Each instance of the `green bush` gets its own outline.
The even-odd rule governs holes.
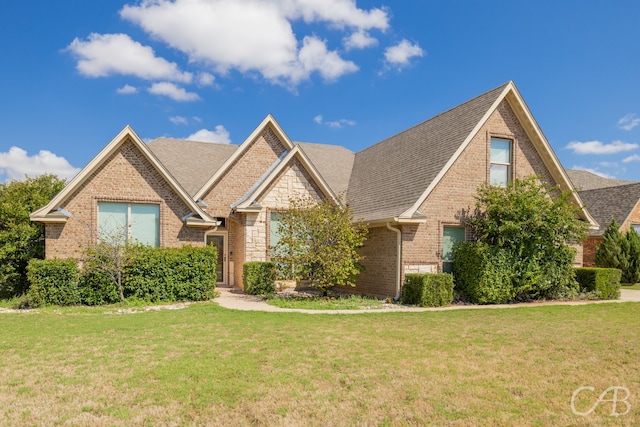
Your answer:
[[[449,274],[406,274],[404,284],[402,298],[403,303],[409,304],[413,304],[425,307],[431,307],[444,306],[450,304],[453,299],[453,276]]]
[[[86,264],[80,275],[80,295],[82,304],[93,306],[112,304],[120,302],[117,288],[114,282],[108,278],[105,274],[96,269],[88,268]]]
[[[453,273],[456,290],[466,296],[472,303],[481,304],[493,304],[511,302],[517,295],[513,285],[514,272],[513,263],[508,251],[498,247],[494,247],[482,242],[461,242],[456,245],[453,267]]]
[[[583,292],[593,292],[597,299],[601,299],[605,300],[612,299],[618,299],[620,296],[620,282],[622,274],[622,270],[611,268],[576,268],[575,271],[577,280]]]
[[[75,260],[44,260],[32,259],[29,263],[27,269],[27,276],[30,286],[27,295],[30,304],[35,307],[43,305],[73,305],[81,303],[79,288],[79,276],[77,264]]]
[[[275,293],[275,283],[276,273],[275,264],[272,262],[245,262],[243,265],[243,284],[245,293],[252,295],[269,295]]]
[[[123,285],[125,297],[132,297],[146,301],[154,302],[165,301],[182,301],[187,300],[198,301],[211,299],[215,294],[216,275],[215,271],[217,255],[217,251],[214,246],[200,247],[185,246],[180,248],[154,248],[143,246],[137,246],[130,249],[129,263],[124,267],[123,278]]]

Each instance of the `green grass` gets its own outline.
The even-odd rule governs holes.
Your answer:
[[[413,313],[367,313],[354,315],[246,312],[222,309],[213,303],[198,303],[181,310],[118,312],[112,308],[69,308],[0,314],[0,426],[42,425],[322,425],[457,425],[461,426],[640,425],[640,377],[637,370],[640,351],[640,303],[610,303],[575,306],[547,306],[501,309],[470,309]],[[597,396],[608,387],[619,385],[629,388],[631,412],[620,418],[610,417],[611,403],[603,403],[590,417],[572,415],[570,401],[573,391],[582,386],[593,386]],[[586,410],[597,397],[584,393],[578,402],[578,410]]]
[[[640,290],[640,283],[637,284],[623,285],[622,284],[621,289],[637,290]]]
[[[266,300],[269,305],[285,308],[307,309],[314,310],[330,310],[377,309],[382,307],[382,302],[378,299],[368,298],[355,295],[332,297],[310,296],[302,296],[292,295],[290,296],[275,296]]]

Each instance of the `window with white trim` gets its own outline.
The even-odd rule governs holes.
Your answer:
[[[504,187],[511,181],[512,157],[512,141],[510,140],[498,138],[491,138],[490,155],[490,185],[494,185]]]
[[[128,241],[139,243],[155,247],[158,247],[160,243],[160,237],[159,204],[126,203],[98,202],[98,235],[99,239],[105,239],[124,238]]]

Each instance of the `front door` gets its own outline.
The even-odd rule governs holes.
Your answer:
[[[226,233],[212,233],[206,235],[206,244],[215,246],[217,250],[216,274],[217,278],[217,285],[225,285],[228,283],[227,278],[227,248]]]

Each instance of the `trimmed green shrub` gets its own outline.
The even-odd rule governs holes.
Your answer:
[[[120,300],[117,288],[113,281],[103,273],[96,269],[89,268],[85,263],[84,268],[80,275],[79,289],[82,304],[94,306],[118,303]]]
[[[456,245],[453,267],[454,282],[456,290],[466,296],[472,303],[481,304],[493,304],[510,302],[515,298],[516,292],[513,286],[513,280],[514,276],[513,263],[508,251],[502,248],[491,246],[483,242],[461,242]]]
[[[150,302],[191,300],[196,301],[206,300],[214,297],[215,293],[216,275],[215,271],[217,255],[217,249],[213,246],[199,247],[186,246],[179,248],[154,248],[143,246],[136,246],[129,249],[131,251],[128,263],[124,268],[124,275],[123,285],[125,297],[132,297]]]
[[[575,271],[577,280],[582,291],[587,292],[593,292],[597,299],[607,300],[620,298],[620,281],[622,274],[622,270],[611,268],[576,268]]]
[[[403,288],[402,299],[403,303],[408,304],[413,304],[425,307],[435,307],[449,305],[453,299],[453,288],[454,286],[452,274],[406,274]]]
[[[274,262],[245,262],[243,265],[243,284],[245,293],[252,295],[269,295],[275,292],[276,269]]]
[[[76,260],[62,260],[58,259],[50,260],[44,260],[32,259],[27,266],[27,276],[30,286],[27,295],[30,304],[34,307],[45,305],[75,305],[81,302],[79,289],[78,285],[79,281],[79,276],[77,264]]]

